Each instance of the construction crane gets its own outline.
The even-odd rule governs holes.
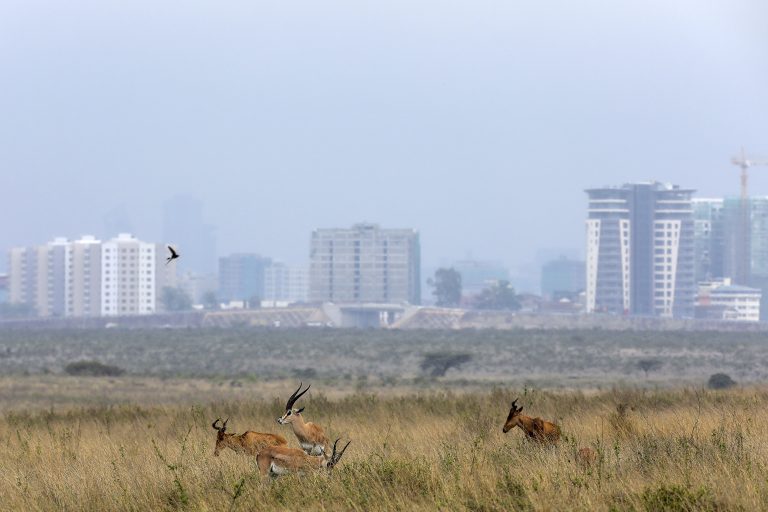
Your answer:
[[[741,168],[741,177],[740,175],[741,183],[741,200],[744,201],[748,199],[748,168],[755,166],[768,166],[768,160],[751,160],[746,158],[744,149],[742,146],[741,151],[741,155],[737,157],[733,157],[731,161],[735,165]]]
[[[740,219],[737,237],[735,259],[734,278],[738,284],[748,285],[751,277],[751,256],[750,215],[748,185],[748,168],[756,166],[768,166],[768,160],[751,160],[747,158],[743,147],[741,147],[741,155],[731,159],[731,163],[741,168],[740,180],[741,184],[740,191]]]

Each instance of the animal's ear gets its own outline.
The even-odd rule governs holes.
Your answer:
[[[522,411],[523,409],[523,407],[521,407],[518,409],[517,410],[518,413]]]
[[[296,411],[297,414],[300,414],[304,409],[304,407],[301,408],[297,410]]]

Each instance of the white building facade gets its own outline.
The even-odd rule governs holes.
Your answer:
[[[694,227],[691,197],[693,191],[666,184],[651,182],[586,190],[589,196],[588,217],[586,223],[586,311],[626,315],[690,318],[694,316],[695,281],[694,276]]]

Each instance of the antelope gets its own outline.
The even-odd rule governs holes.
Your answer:
[[[534,418],[520,414],[523,408],[516,406],[517,398],[511,404],[511,408],[507,419],[503,428],[503,432],[506,433],[516,426],[520,427],[530,439],[543,443],[555,443],[559,440],[560,434],[560,428],[555,424],[544,420],[538,417]]]
[[[330,442],[328,438],[321,427],[311,422],[305,422],[301,414],[305,407],[298,409],[293,409],[293,405],[302,395],[308,391],[311,386],[300,392],[303,382],[301,382],[299,387],[291,396],[288,400],[286,406],[286,413],[276,420],[280,425],[290,424],[300,444],[302,449],[307,455],[314,456],[321,455],[327,458],[330,446]]]
[[[343,449],[337,453],[338,438],[334,443],[330,458],[323,455],[313,456],[306,453],[301,449],[284,446],[269,446],[263,449],[257,456],[257,462],[260,472],[263,476],[268,474],[274,477],[294,472],[301,472],[325,468],[330,471],[338,462],[351,442],[347,442]]]
[[[239,435],[226,433],[228,417],[221,426],[216,426],[222,419],[218,418],[213,422],[212,427],[218,432],[215,446],[214,455],[219,456],[220,451],[225,448],[229,448],[238,453],[244,453],[248,455],[257,455],[263,448],[271,446],[280,446],[287,445],[287,441],[284,437],[280,435],[247,431]]]

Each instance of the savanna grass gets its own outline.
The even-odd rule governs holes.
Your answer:
[[[218,416],[230,416],[230,431],[254,430],[283,433],[294,447],[296,442],[289,430],[274,423],[284,404],[277,400],[219,402],[215,404],[165,407],[120,406],[73,409],[65,411],[8,412],[0,423],[0,502],[3,510],[209,510],[213,511],[254,510],[641,510],[768,510],[766,458],[768,454],[768,389],[748,389],[719,392],[692,389],[647,391],[619,390],[594,394],[497,390],[482,394],[429,393],[390,397],[356,393],[333,401],[319,394],[305,396],[306,418],[320,423],[333,438],[352,439],[350,449],[332,474],[324,471],[275,479],[259,476],[254,458],[227,451],[214,458],[215,433],[209,423]],[[500,431],[512,399],[519,396],[526,413],[558,422],[564,431],[558,447],[543,447],[527,441],[518,429],[505,435]],[[574,454],[584,445],[597,451],[597,460],[587,468],[575,463]]]

